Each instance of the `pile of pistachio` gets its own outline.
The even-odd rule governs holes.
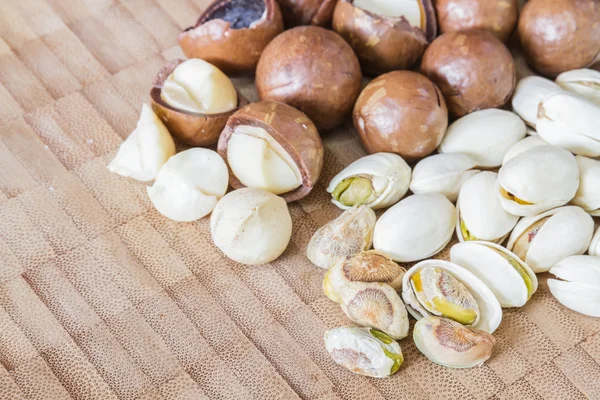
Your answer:
[[[317,266],[328,269],[323,282],[324,293],[340,306],[349,319],[361,327],[339,327],[325,333],[325,345],[335,362],[356,373],[374,377],[386,377],[396,372],[404,361],[400,346],[396,341],[409,335],[409,313],[417,320],[412,333],[417,348],[433,362],[452,368],[468,368],[481,364],[491,356],[495,341],[492,335],[502,320],[502,308],[522,307],[539,287],[536,273],[551,272],[557,279],[548,279],[549,289],[558,301],[568,308],[590,316],[600,317],[600,228],[594,236],[594,216],[600,215],[600,146],[600,72],[576,69],[559,75],[555,82],[536,76],[520,80],[512,100],[513,112],[495,109],[474,112],[451,123],[437,153],[420,161],[412,169],[400,156],[389,153],[375,153],[355,161],[332,179],[328,188],[333,204],[346,211],[317,231],[308,245],[307,256]],[[459,242],[450,248],[449,261],[430,259],[446,247],[455,231]],[[378,220],[374,210],[388,207]],[[411,263],[421,261],[407,269],[397,263]]]

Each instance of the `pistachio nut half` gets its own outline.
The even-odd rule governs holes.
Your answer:
[[[411,267],[403,277],[402,292],[402,297],[410,314],[418,320],[431,315],[435,315],[452,319],[465,325],[469,325],[490,333],[496,330],[502,320],[502,312],[500,304],[490,289],[475,275],[459,265],[444,260],[425,260]]]
[[[581,96],[570,92],[563,91],[547,95],[539,105],[537,131],[540,137],[550,144],[570,151],[576,154],[592,157],[600,157],[600,132],[598,128],[600,124],[600,106]]]
[[[552,267],[549,272],[559,279],[548,279],[548,285],[551,292],[556,299],[566,307],[583,314],[595,317],[600,317],[600,257],[581,255],[576,255],[565,258]]]
[[[474,274],[492,291],[503,308],[523,306],[531,297],[538,287],[538,280],[532,269],[516,255],[503,247],[494,243],[482,241],[472,241],[457,244],[452,247],[450,253],[450,261],[461,266]]]
[[[315,232],[308,244],[306,252],[308,259],[314,264],[322,268],[328,269],[337,261],[345,257],[371,248],[373,237],[373,233],[376,222],[376,216],[373,210],[366,206],[358,206],[344,211],[340,216],[324,225]]]
[[[469,328],[449,319],[434,316],[429,316],[416,322],[413,332],[413,337],[416,347],[432,362],[451,368],[470,368],[482,364],[491,356],[495,340],[492,335],[482,330]]]
[[[384,254],[375,250],[368,250],[338,260],[329,270],[324,277],[323,286],[323,290],[327,297],[336,302],[340,303],[340,289],[349,282],[376,282],[385,283],[391,286],[394,290],[399,291],[401,287],[403,275],[407,271]]]
[[[576,160],[580,171],[580,184],[577,192],[575,196],[571,201],[571,204],[581,207],[592,216],[600,216],[600,161],[582,156],[576,156]]]
[[[512,214],[520,216],[531,216],[568,203],[575,195],[579,186],[579,170],[574,156],[566,150],[552,146],[536,146],[511,159],[500,168],[496,185],[496,193],[506,211]]]
[[[565,90],[578,94],[587,98],[600,106],[600,71],[589,69],[578,69],[565,72],[559,75],[554,81]]]
[[[407,313],[405,306],[395,289],[386,284],[375,282],[351,282],[340,288],[339,292],[341,308],[349,318],[356,323],[363,326],[368,326],[382,331],[395,339],[400,339],[407,336],[409,325]]]
[[[438,193],[429,193],[425,194],[415,194],[404,199],[385,212],[376,223],[373,238],[374,248],[385,253],[397,262],[412,262],[430,257],[441,251],[451,239],[457,219],[457,214],[454,205],[445,197]]]
[[[354,373],[377,378],[384,378],[392,375],[397,371],[404,361],[400,345],[386,334],[373,328],[363,328],[346,326],[332,329],[326,332],[324,336],[325,348],[335,362]]]
[[[536,135],[530,135],[521,140],[512,146],[506,153],[503,159],[502,165],[507,163],[511,159],[517,156],[534,147],[542,146],[549,144]]]
[[[538,76],[530,76],[522,79],[517,83],[512,99],[512,108],[525,122],[528,126],[535,128],[536,126],[539,105],[543,98],[550,94],[558,91],[562,91],[561,87],[551,80]]]
[[[594,256],[600,256],[600,226],[596,231],[592,239],[588,248],[588,254]]]
[[[486,109],[473,112],[457,120],[449,126],[445,136],[438,149],[439,153],[457,153],[466,154],[476,161],[478,167],[485,168],[499,167],[505,154],[513,145],[526,136],[526,127],[522,119],[512,112],[498,109]]]
[[[464,154],[456,153],[449,153],[447,154],[437,154],[424,158],[416,164],[413,170],[412,179],[410,185],[410,189],[414,194],[433,193],[440,193],[445,196],[452,202],[456,202],[460,188],[465,181],[480,171],[474,168],[477,164],[472,158]]]
[[[505,210],[495,193],[495,184],[498,174],[490,171],[483,171],[467,180],[460,189],[457,205],[458,219],[456,226],[456,231],[459,241],[481,240],[501,243],[508,235],[517,223],[519,217],[509,213]]]
[[[411,178],[411,169],[405,161],[399,155],[390,153],[376,153],[358,159],[335,176],[331,181],[327,190],[332,196],[332,202],[341,209],[347,209],[356,205],[365,205],[373,209],[378,209],[388,207],[399,201],[407,193]]]
[[[578,206],[565,206],[548,211],[532,217],[523,218],[516,226],[510,236],[507,247],[511,251],[531,267],[533,271],[537,273],[546,272],[558,262],[568,256],[582,254],[586,251],[591,241],[594,229],[594,222],[591,216]]]

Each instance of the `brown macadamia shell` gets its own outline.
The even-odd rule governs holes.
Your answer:
[[[331,20],[336,3],[336,0],[277,0],[281,9],[286,28],[290,28],[302,25],[328,26]]]
[[[516,26],[518,18],[518,0],[436,0],[435,5],[440,29],[441,33],[464,31],[474,29],[479,29],[486,30],[490,32],[501,41],[506,42],[510,37]]]
[[[262,52],[271,40],[283,31],[283,20],[279,6],[275,0],[216,0],[200,16],[195,26],[186,29],[179,34],[179,44],[187,58],[200,58],[216,66],[227,74],[235,75],[240,74],[254,74],[256,66]],[[235,16],[227,17],[222,15],[224,7],[234,7]],[[260,5],[264,5],[264,12],[257,20],[249,21],[256,17],[256,12],[251,14],[252,8],[260,12]],[[222,18],[236,19],[231,22]]]
[[[355,105],[353,114],[355,126],[359,134],[362,144],[368,153],[389,152],[398,154],[408,162],[414,162],[425,157],[435,151],[443,139],[448,125],[448,112],[442,93],[431,81],[421,74],[410,71],[394,71],[380,76],[369,83],[361,93]]]
[[[168,104],[161,96],[162,87],[164,82],[177,66],[185,60],[174,60],[165,65],[158,73],[153,86],[150,92],[151,105],[154,112],[157,116],[164,124],[171,134],[183,142],[191,146],[209,146],[214,144],[218,141],[219,136],[229,117],[239,109],[248,103],[238,90],[236,89],[238,104],[236,108],[228,112],[215,114],[207,114],[193,113],[177,109]]]
[[[352,46],[358,57],[364,71],[373,74],[379,74],[395,70],[411,68],[418,62],[430,41],[436,36],[437,28],[434,10],[430,0],[421,0],[421,4],[426,16],[426,27],[424,31],[417,27],[412,27],[405,17],[388,17],[375,14],[367,10],[354,6],[353,0],[339,0],[334,11],[333,22],[333,29],[338,33]]]
[[[256,74],[256,86],[260,100],[270,100],[283,102],[297,108],[303,112],[312,120],[319,130],[329,130],[343,123],[349,114],[361,88],[362,75],[358,59],[350,46],[336,32],[313,26],[304,26],[291,29],[278,36],[265,49],[259,61]]]
[[[246,105],[230,117],[220,137],[218,144],[218,152],[227,164],[227,156],[228,144],[237,126],[249,126],[262,128],[277,141],[296,163],[301,173],[302,179],[301,186],[289,192],[279,195],[289,202],[297,201],[309,194],[319,178],[323,165],[324,148],[319,134],[314,124],[304,113],[286,104],[273,101],[262,101]],[[235,190],[244,186],[230,169],[230,184]]]
[[[529,0],[522,10],[518,25],[519,37],[528,61],[532,67],[547,77],[554,77],[566,71],[588,67],[600,58],[600,0]]]
[[[489,32],[482,30],[469,30],[471,31],[445,33],[432,42],[425,52],[420,67],[422,73],[430,79],[439,87],[445,98],[450,114],[457,118],[478,110],[493,108],[502,108],[510,98],[514,90],[516,82],[516,73],[515,64],[511,54],[504,44]]]

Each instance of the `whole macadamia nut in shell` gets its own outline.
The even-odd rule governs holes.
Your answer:
[[[512,56],[506,46],[489,32],[481,30],[473,30],[462,32],[452,32],[441,35],[431,44],[425,52],[421,64],[421,72],[430,79],[439,87],[445,98],[450,114],[455,117],[460,117],[475,111],[490,108],[501,108],[510,98],[516,83],[516,75],[515,66]]]
[[[360,91],[362,76],[358,60],[351,47],[336,33],[319,27],[309,26],[301,26],[286,31],[274,39],[263,52],[257,68],[256,79],[256,87],[261,100],[270,100],[283,102],[297,108],[308,116],[320,130],[329,130],[341,124],[349,113]]]
[[[354,123],[364,147],[369,153],[386,152],[396,153],[409,162],[416,161],[432,153],[442,141],[448,125],[448,109],[439,88],[423,75],[410,71],[394,71],[380,76],[369,83],[361,93],[356,103],[353,114]]]
[[[435,4],[440,30],[443,33],[460,31],[464,31],[472,29],[481,29],[489,31],[501,41],[506,42],[515,28],[518,20],[518,0],[436,0]]]
[[[597,61],[600,54],[600,2],[596,0],[529,0],[522,10],[518,25],[518,31],[521,42],[529,62],[537,71],[549,77],[553,77],[565,71],[587,67]]]
[[[275,0],[215,0],[201,15],[195,25],[182,31],[179,36],[179,44],[187,58],[201,58],[229,74],[235,74],[246,73],[253,74],[261,54],[264,49],[271,40],[283,31],[283,20],[279,6]]]

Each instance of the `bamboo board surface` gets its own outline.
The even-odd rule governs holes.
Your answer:
[[[208,0],[0,0],[0,399],[317,399],[549,399],[600,398],[600,321],[565,309],[552,298],[542,275],[538,292],[524,308],[505,310],[493,358],[483,366],[468,370],[451,370],[433,364],[420,355],[410,338],[400,341],[406,362],[392,379],[376,380],[354,375],[333,363],[323,347],[324,330],[349,323],[338,306],[325,298],[320,289],[324,271],[315,267],[303,256],[308,240],[316,229],[339,214],[324,190],[328,181],[346,165],[364,154],[350,124],[325,136],[325,168],[318,186],[310,196],[290,206],[294,224],[293,240],[282,258],[266,266],[246,267],[227,260],[211,243],[208,218],[192,223],[175,223],[159,215],[149,203],[143,184],[109,173],[105,166],[134,126],[156,72],[167,60],[183,57],[175,41],[179,30],[193,23]],[[250,99],[257,99],[250,80],[238,79],[234,81]],[[519,60],[521,74],[529,73]]]

